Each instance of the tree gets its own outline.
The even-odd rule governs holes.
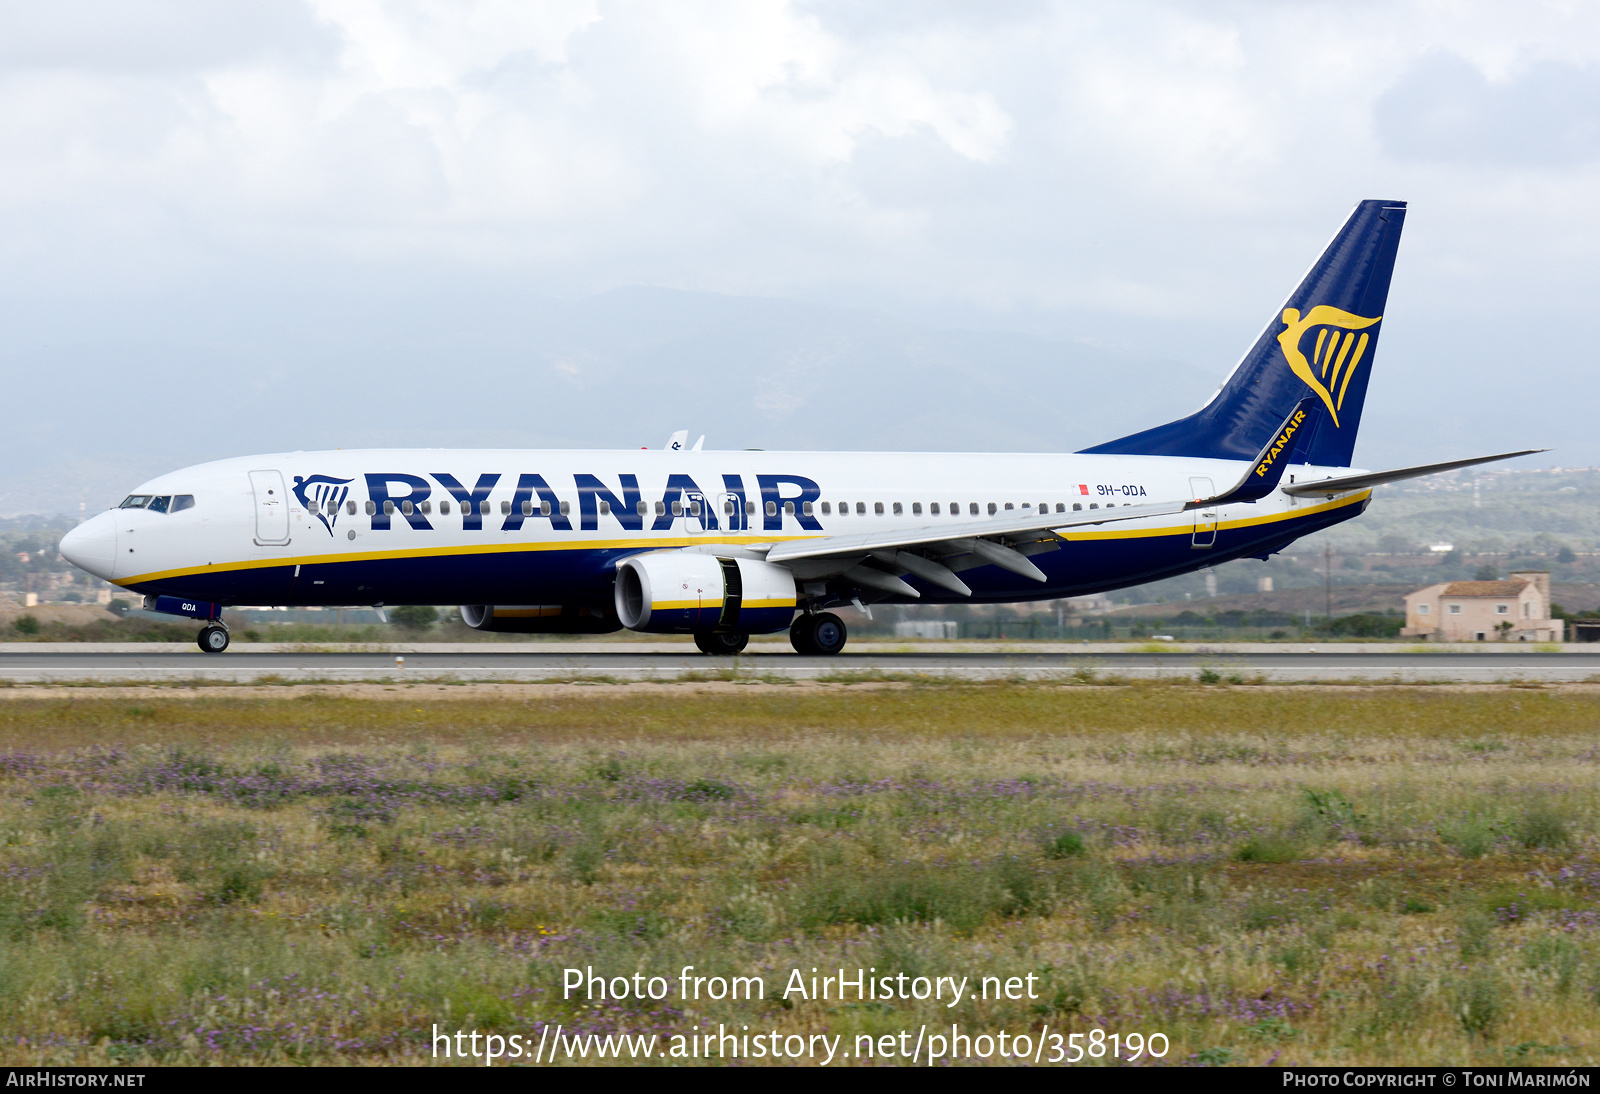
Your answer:
[[[407,630],[419,631],[426,628],[437,620],[438,612],[434,606],[420,605],[404,605],[389,610],[388,614],[392,622]]]
[[[1568,564],[1576,562],[1577,556],[1568,545],[1562,545],[1557,555],[1557,563]]]
[[[1499,570],[1493,565],[1486,564],[1478,567],[1474,575],[1474,579],[1480,581],[1493,581],[1499,579]]]

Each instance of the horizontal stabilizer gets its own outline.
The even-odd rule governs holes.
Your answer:
[[[1282,487],[1284,493],[1299,497],[1332,496],[1336,494],[1471,466],[1549,451],[1548,448],[1518,451],[1442,463],[1331,478],[1309,483],[1299,483]]]

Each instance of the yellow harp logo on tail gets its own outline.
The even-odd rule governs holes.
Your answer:
[[[1356,333],[1379,322],[1382,317],[1366,318],[1326,305],[1316,305],[1302,317],[1296,308],[1286,308],[1281,315],[1286,329],[1277,336],[1290,367],[1324,402],[1335,425],[1339,425],[1338,415],[1351,379],[1362,360],[1369,342],[1369,333]],[[1300,346],[1303,338],[1311,329],[1321,327],[1316,338],[1312,358],[1308,361]]]

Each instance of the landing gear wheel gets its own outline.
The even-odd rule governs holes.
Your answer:
[[[847,638],[847,630],[842,620],[832,613],[823,613],[815,615],[803,615],[791,625],[790,640],[797,653],[814,656],[833,656],[844,648]]]
[[[728,656],[736,655],[744,650],[749,640],[749,635],[742,633],[695,633],[694,638],[696,646],[702,653],[715,656],[719,655]]]
[[[804,656],[811,656],[817,653],[812,644],[811,632],[815,622],[816,616],[805,614],[797,618],[792,624],[790,630],[790,638],[791,644],[797,653]]]
[[[814,652],[821,655],[830,656],[840,653],[847,642],[847,629],[842,620],[832,613],[823,613],[814,617],[810,631],[810,643]]]
[[[209,653],[220,653],[226,650],[229,644],[229,635],[226,629],[217,625],[209,625],[201,630],[197,638],[197,643],[202,651]]]

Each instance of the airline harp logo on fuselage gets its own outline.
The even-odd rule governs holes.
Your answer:
[[[297,475],[293,477],[296,484],[292,492],[306,509],[316,514],[317,518],[332,535],[341,508],[350,492],[351,479],[342,479],[319,475],[307,477]]]
[[[1362,330],[1378,323],[1382,317],[1366,318],[1326,305],[1316,305],[1302,317],[1296,308],[1286,308],[1281,315],[1286,329],[1277,336],[1290,368],[1320,397],[1327,408],[1335,426],[1339,426],[1338,413],[1351,380],[1363,358],[1369,343],[1369,334]],[[1310,361],[1301,350],[1301,341],[1314,328],[1319,328]]]

